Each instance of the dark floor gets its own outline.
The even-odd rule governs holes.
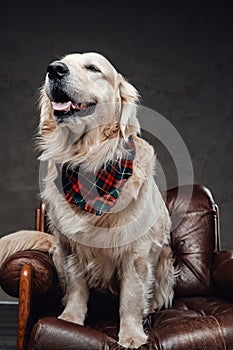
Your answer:
[[[17,326],[17,311],[18,305],[12,304],[0,304],[0,350],[15,350],[16,348]]]

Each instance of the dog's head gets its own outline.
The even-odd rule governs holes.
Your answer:
[[[80,121],[88,123],[109,123],[118,121],[123,135],[124,136],[128,124],[136,114],[136,105],[138,101],[138,93],[136,89],[122,77],[111,64],[108,60],[98,53],[86,53],[82,54],[71,54],[66,56],[61,60],[52,62],[48,67],[44,86],[42,90],[41,107],[41,123],[42,127],[49,121],[53,124],[53,128],[72,125],[80,124]]]

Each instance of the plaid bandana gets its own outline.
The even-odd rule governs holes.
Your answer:
[[[81,207],[83,210],[100,215],[104,212],[109,212],[116,202],[126,181],[132,176],[133,170],[133,162],[135,155],[135,145],[131,135],[128,141],[124,143],[125,152],[124,157],[120,160],[114,160],[108,161],[106,165],[101,167],[96,173],[81,169],[81,165],[79,165],[74,168],[69,165],[69,163],[64,164],[62,168],[62,189],[66,199],[69,204]]]

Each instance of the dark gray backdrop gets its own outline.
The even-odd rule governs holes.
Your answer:
[[[18,229],[34,227],[34,211],[39,202],[38,167],[33,141],[38,123],[37,92],[43,81],[48,63],[69,52],[97,51],[105,55],[140,92],[143,104],[159,112],[171,122],[180,134],[186,144],[192,158],[196,182],[206,185],[212,192],[220,208],[221,226],[223,246],[233,248],[232,213],[232,185],[233,167],[232,163],[233,139],[233,43],[232,36],[233,30],[232,11],[227,5],[196,2],[176,3],[155,2],[144,1],[140,6],[130,1],[103,1],[87,2],[38,3],[25,4],[22,2],[5,4],[1,11],[0,33],[1,43],[0,97],[1,101],[0,142],[1,151],[0,176],[1,195],[0,200],[0,234],[4,235]],[[164,166],[171,186],[176,175],[162,148],[158,143],[157,148],[159,160]]]

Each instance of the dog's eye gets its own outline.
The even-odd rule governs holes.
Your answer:
[[[94,65],[88,65],[87,64],[86,69],[91,71],[94,72],[100,72],[100,70]]]

